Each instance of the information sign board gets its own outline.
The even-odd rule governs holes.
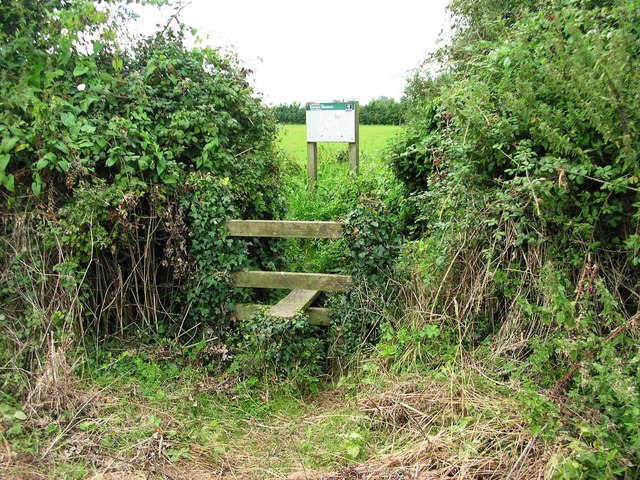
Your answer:
[[[357,126],[356,102],[334,102],[332,103],[310,103],[306,105],[306,124],[307,142],[342,142],[355,143],[357,136],[356,132]]]

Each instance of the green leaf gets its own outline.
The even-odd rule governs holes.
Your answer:
[[[72,75],[77,77],[83,75],[89,71],[89,67],[87,65],[81,64],[76,64]]]
[[[14,176],[11,174],[2,178],[2,183],[6,190],[7,190],[12,193],[16,192],[15,191],[14,180]]]
[[[22,411],[19,410],[14,413],[14,418],[18,420],[23,421],[27,419],[27,415]]]
[[[104,44],[103,43],[99,41],[95,41],[92,46],[93,48],[93,54],[95,55],[97,54],[104,48]]]
[[[90,429],[96,423],[90,420],[86,420],[78,424],[78,429],[82,431],[86,431]]]
[[[63,160],[56,165],[56,169],[61,172],[68,172],[68,162]]]
[[[3,175],[10,160],[11,156],[12,155],[6,154],[0,154],[0,174]]]
[[[110,167],[114,165],[117,161],[118,160],[117,157],[109,157],[105,163],[106,167]]]
[[[112,65],[115,70],[118,71],[122,70],[124,64],[122,59],[117,57],[115,57],[112,61]]]
[[[68,148],[66,144],[64,142],[60,141],[59,140],[56,144],[56,148],[66,154],[68,154],[70,153]]]
[[[148,76],[149,76],[155,72],[157,68],[157,67],[154,61],[152,60],[150,60],[147,65],[146,68],[146,72]]]
[[[15,137],[3,137],[2,142],[0,146],[0,152],[3,153],[7,153],[11,152],[14,148],[19,139],[20,138],[13,136]]]
[[[36,170],[39,171],[48,166],[49,165],[49,161],[44,157],[40,159],[39,160],[36,164]]]
[[[97,100],[97,97],[90,97],[83,99],[80,103],[80,108],[82,112],[87,113],[88,110],[90,105]]]
[[[355,459],[359,456],[361,449],[361,447],[357,445],[351,445],[347,446],[346,451],[349,457],[353,458],[351,459]]]
[[[60,118],[62,122],[65,126],[69,127],[75,124],[76,122],[76,118],[72,113],[68,112],[65,112],[61,113]]]

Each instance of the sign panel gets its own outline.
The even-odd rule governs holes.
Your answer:
[[[307,142],[343,142],[356,143],[356,102],[335,102],[333,103],[310,103],[306,105],[306,122]]]

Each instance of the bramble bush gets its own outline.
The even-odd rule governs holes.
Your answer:
[[[219,335],[221,326],[228,326],[233,293],[224,273],[243,265],[246,251],[256,266],[266,267],[279,248],[278,243],[233,241],[225,237],[221,223],[232,215],[244,218],[279,218],[284,212],[280,158],[275,151],[276,128],[268,108],[254,95],[248,79],[250,73],[235,57],[211,48],[187,48],[185,27],[176,21],[149,38],[122,40],[124,34],[118,28],[131,14],[117,2],[39,0],[27,3],[9,0],[0,9],[0,92],[4,101],[0,110],[0,267],[0,304],[3,315],[0,330],[3,373],[3,390],[19,396],[27,383],[18,378],[36,370],[58,348],[69,352],[91,340],[98,344],[105,338],[172,336],[190,340],[206,333]]]
[[[638,313],[639,304],[640,138],[638,55],[640,5],[637,1],[613,2],[523,0],[509,3],[455,0],[449,5],[455,17],[452,40],[431,59],[433,67],[417,72],[406,89],[411,103],[408,131],[397,143],[390,162],[407,195],[406,214],[415,240],[406,252],[423,279],[421,298],[425,322],[432,322],[433,311],[441,315],[439,329],[462,348],[471,350],[499,372],[495,378],[509,378],[570,402],[574,411],[591,411],[588,419],[568,414],[554,434],[567,440],[568,448],[557,462],[557,473],[564,478],[631,478],[637,475],[639,462]]]

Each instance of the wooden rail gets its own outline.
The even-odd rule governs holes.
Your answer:
[[[330,322],[331,309],[314,307],[309,307],[303,311],[308,316],[310,325],[328,325]],[[244,320],[261,311],[262,311],[269,306],[254,304],[236,304],[234,313],[237,320]]]
[[[268,316],[283,318],[293,318],[297,313],[306,309],[321,293],[319,290],[292,290],[292,292],[270,309],[267,313]]]
[[[293,289],[316,290],[334,292],[342,292],[347,290],[352,284],[352,277],[347,275],[307,273],[281,272],[257,271],[242,271],[233,273],[234,284],[239,287],[281,289]]]
[[[291,221],[271,220],[229,220],[225,224],[229,231],[229,236],[248,237],[313,238],[318,238],[337,239],[341,237],[342,227],[339,222],[327,221]]]

